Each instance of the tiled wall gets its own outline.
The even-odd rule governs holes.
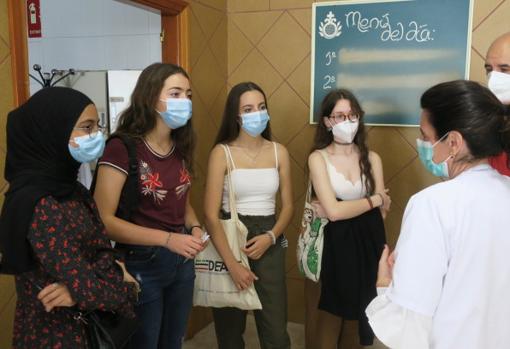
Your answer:
[[[160,40],[161,24],[161,17],[159,11],[144,8],[118,0],[41,0],[41,12],[42,38],[32,38],[28,40],[29,66],[32,74],[38,75],[32,68],[34,64],[40,64],[47,73],[53,69],[67,69],[71,68],[85,70],[130,69],[141,69],[154,62],[161,61],[161,44]],[[41,87],[31,78],[30,84],[31,94]]]

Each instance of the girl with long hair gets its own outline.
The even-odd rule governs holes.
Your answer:
[[[287,301],[285,275],[285,250],[287,243],[283,233],[290,222],[293,210],[292,199],[289,156],[285,147],[271,140],[266,96],[261,88],[252,82],[244,82],[233,87],[228,95],[221,126],[216,139],[216,144],[210,155],[204,205],[206,225],[215,246],[224,261],[237,288],[243,290],[254,284],[263,308],[254,311],[259,339],[262,348],[290,348],[290,340],[287,331]],[[230,214],[228,186],[226,181],[227,165],[231,170],[231,178],[236,198],[236,206],[239,217],[248,229],[248,241],[243,250],[250,260],[250,270],[238,263],[230,249],[220,222],[220,215],[226,219]],[[244,349],[243,333],[245,329],[247,311],[229,307],[213,309],[213,313],[218,344],[219,349]],[[276,216],[276,194],[280,190],[281,206],[280,214]]]
[[[192,303],[194,280],[194,264],[190,260],[204,247],[201,239],[203,231],[190,202],[189,194],[193,160],[194,135],[191,122],[191,91],[189,77],[182,68],[171,64],[155,63],[144,69],[139,78],[131,97],[131,104],[120,116],[118,128],[107,144],[104,155],[98,163],[98,173],[94,196],[110,238],[118,243],[116,247],[125,253],[126,268],[140,283],[141,293],[135,310],[142,324],[129,345],[134,348],[181,348]],[[138,197],[135,207],[125,208],[126,204],[133,201],[133,193],[124,188],[131,170],[129,150],[122,139],[126,139],[133,143],[136,150],[137,183],[134,195]],[[129,217],[116,215],[119,207],[131,213]]]
[[[329,222],[324,228],[324,243],[320,284],[316,284],[309,280],[305,281],[306,315],[306,336],[307,348],[337,348],[340,337],[343,320],[359,320],[360,345],[371,345],[374,337],[363,310],[376,295],[375,283],[378,261],[385,243],[385,235],[383,219],[390,206],[390,199],[384,187],[383,173],[381,159],[376,153],[368,150],[366,143],[366,133],[363,121],[364,113],[356,98],[349,90],[337,89],[328,93],[322,101],[314,143],[308,162],[311,182],[317,200],[314,204],[319,214],[328,218]]]

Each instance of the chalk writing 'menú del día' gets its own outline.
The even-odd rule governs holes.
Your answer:
[[[364,17],[360,11],[351,11],[345,14],[345,23],[347,27],[356,29],[360,32],[365,33],[374,30],[381,30],[380,38],[382,42],[389,41],[397,42],[402,40],[419,42],[420,43],[434,40],[432,34],[436,32],[434,29],[430,29],[427,24],[418,24],[418,22],[413,20],[408,22],[406,26],[401,22],[391,23],[390,14],[386,13],[379,17]]]

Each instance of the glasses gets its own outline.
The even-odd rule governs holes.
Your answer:
[[[340,123],[345,121],[348,120],[351,122],[355,122],[359,120],[359,115],[350,113],[349,114],[341,113],[335,113],[326,117],[332,120],[336,123]]]
[[[74,127],[74,130],[80,130],[86,132],[89,136],[90,137],[98,131],[101,131],[103,134],[106,129],[106,126],[99,123],[95,124],[97,125],[93,125],[81,127]]]

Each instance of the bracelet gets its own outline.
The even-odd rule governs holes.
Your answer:
[[[374,208],[373,203],[370,197],[367,196],[366,198],[369,204],[370,208],[371,209],[373,209]]]
[[[378,195],[381,199],[381,205],[378,207],[384,206],[384,199],[382,195],[383,194],[377,193],[375,194]]]
[[[192,232],[193,228],[198,228],[202,229],[202,226],[200,225],[192,225],[189,229],[190,232]]]
[[[276,243],[276,239],[275,235],[273,231],[270,230],[266,232],[271,238],[272,242],[272,245],[275,245]]]
[[[168,248],[168,244],[170,240],[171,236],[172,233],[168,233],[164,246],[167,248]]]

